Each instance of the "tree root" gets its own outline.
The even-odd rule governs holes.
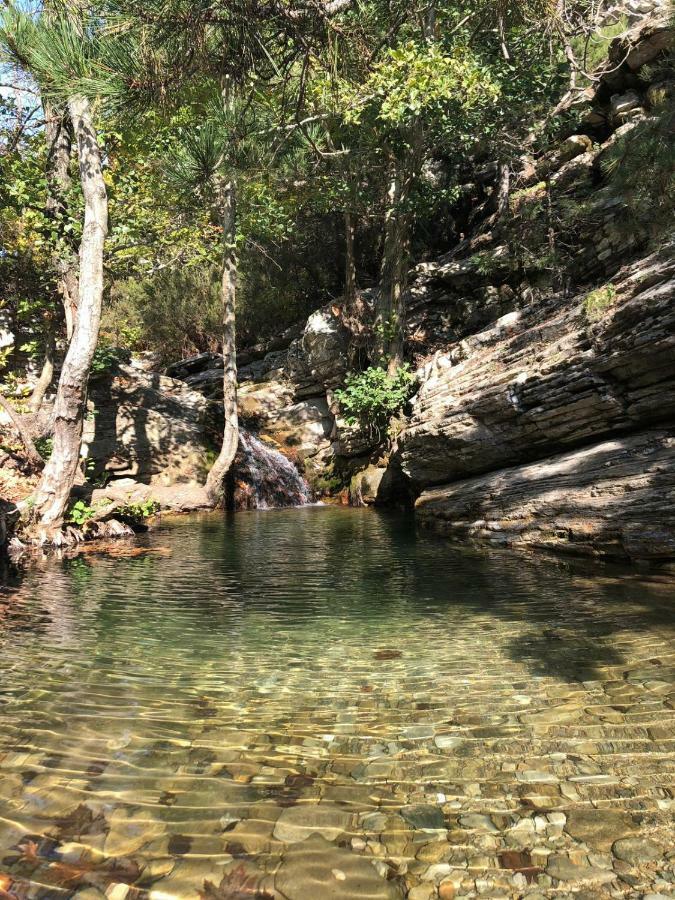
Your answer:
[[[23,540],[14,535],[6,547],[11,558],[16,559],[32,548],[44,548],[65,549],[74,547],[81,543],[87,543],[114,538],[134,536],[136,532],[128,524],[113,518],[103,521],[90,521],[82,528],[71,525],[65,525],[60,528],[52,529],[41,529],[22,535]]]

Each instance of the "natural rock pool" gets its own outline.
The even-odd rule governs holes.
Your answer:
[[[187,519],[161,528],[134,545],[117,544],[112,555],[89,554],[30,563],[21,581],[0,597],[0,897],[58,898],[285,898],[289,900],[429,900],[434,897],[669,897],[675,889],[673,823],[675,779],[675,589],[630,571],[587,563],[455,550],[401,518],[358,509],[307,508]]]

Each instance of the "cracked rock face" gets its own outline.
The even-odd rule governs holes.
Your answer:
[[[422,522],[440,527],[450,537],[525,548],[534,547],[631,558],[664,560],[675,558],[675,521],[669,501],[675,481],[675,445],[672,425],[675,411],[675,262],[672,243],[620,271],[594,307],[589,294],[523,311],[439,354],[425,367],[410,422],[400,440],[402,468],[421,492],[416,508]]]
[[[524,461],[541,458],[621,432],[668,420],[675,414],[675,262],[672,245],[624,270],[616,279],[612,301],[597,321],[589,320],[582,296],[561,308],[553,304],[545,311],[523,312],[517,322],[494,341],[475,336],[447,354],[438,355],[425,374],[425,380],[415,402],[411,420],[400,441],[404,470],[418,487],[441,484]]]

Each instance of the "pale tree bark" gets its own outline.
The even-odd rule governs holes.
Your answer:
[[[47,199],[45,205],[46,216],[56,223],[57,231],[62,232],[62,221],[67,212],[68,194],[71,187],[70,164],[72,152],[72,126],[66,114],[58,112],[49,101],[43,101],[45,120],[45,137],[47,145],[46,177],[47,181]],[[57,289],[62,299],[68,342],[72,337],[73,328],[77,307],[77,260],[74,254],[67,246],[62,236],[61,246],[54,256],[52,264],[56,273]],[[55,341],[54,324],[51,314],[47,313],[44,324],[45,338],[45,353],[41,372],[32,394],[30,404],[32,413],[37,415],[53,379],[55,355]]]
[[[496,209],[497,214],[500,219],[506,217],[509,211],[510,189],[510,166],[508,162],[500,162],[498,169]]]
[[[222,310],[222,351],[224,364],[223,391],[224,431],[220,452],[207,477],[206,490],[210,502],[215,506],[223,504],[225,496],[225,479],[236,455],[239,437],[237,401],[236,320],[235,316],[237,269],[236,244],[236,183],[232,180],[218,189],[221,199],[221,209],[223,232],[223,263],[221,288]]]
[[[80,95],[69,98],[68,107],[77,143],[80,177],[85,204],[84,225],[80,248],[80,269],[78,311],[72,338],[63,364],[55,401],[54,418],[53,450],[43,472],[41,481],[33,498],[35,514],[39,517],[41,541],[53,540],[62,523],[73,484],[77,474],[90,367],[98,339],[103,291],[103,254],[108,225],[107,193],[102,171],[100,150],[88,100]]]
[[[52,382],[54,370],[55,344],[55,340],[53,322],[49,313],[44,319],[44,343],[45,347],[43,363],[41,371],[30,398],[30,406],[32,414],[37,414],[41,407],[46,393]]]

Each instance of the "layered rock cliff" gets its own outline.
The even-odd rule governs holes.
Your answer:
[[[398,446],[397,461],[414,486],[418,519],[453,538],[521,548],[535,547],[622,558],[663,560],[675,558],[674,470],[675,464],[675,245],[670,217],[653,229],[648,216],[633,216],[630,179],[607,179],[605,162],[634,158],[654,123],[672,122],[673,71],[662,67],[656,78],[648,64],[663,58],[670,39],[667,28],[644,28],[617,68],[600,81],[580,122],[583,129],[538,159],[524,159],[518,190],[511,198],[510,217],[470,239],[443,258],[418,266],[413,286],[418,342],[425,357],[419,371],[420,388]],[[552,219],[565,236],[557,268],[534,258],[546,244],[546,226]],[[524,263],[521,243],[534,222],[534,251]],[[672,170],[665,173],[665,190],[673,193]]]

